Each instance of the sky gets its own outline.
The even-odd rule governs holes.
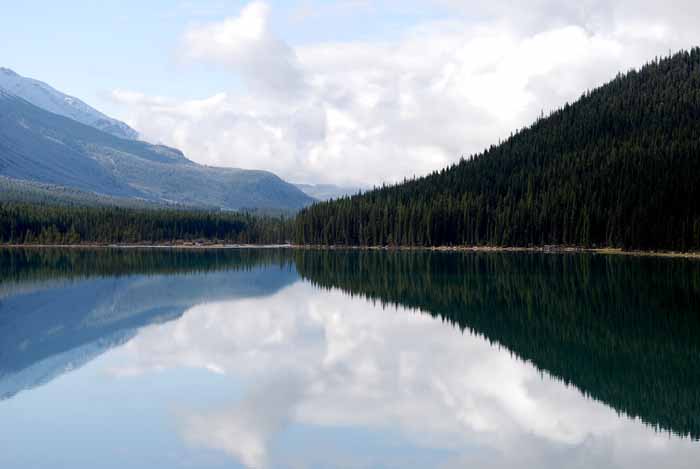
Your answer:
[[[687,0],[535,0],[528,2],[509,0],[336,0],[239,1],[235,0],[165,0],[105,2],[28,0],[3,4],[0,20],[0,65],[45,82],[131,124],[148,141],[180,147],[190,159],[206,165],[269,170],[292,182],[370,186],[426,174],[488,148],[534,120],[625,71],[640,66],[658,56],[700,44],[700,2]]]

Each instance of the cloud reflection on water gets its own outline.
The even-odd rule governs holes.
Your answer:
[[[236,377],[244,386],[244,397],[195,409],[179,409],[182,435],[189,443],[223,451],[249,467],[278,466],[286,459],[274,443],[289,429],[303,425],[316,429],[353,428],[366,431],[397,432],[418,451],[438,449],[448,452],[444,467],[484,466],[501,468],[520,467],[691,467],[699,452],[693,442],[657,433],[640,422],[619,415],[606,405],[583,397],[577,389],[545,376],[504,349],[492,346],[486,339],[469,335],[428,316],[398,308],[384,308],[361,298],[351,298],[338,290],[320,291],[301,281],[269,297],[210,303],[192,307],[178,321],[146,328],[125,347],[129,360],[113,374],[136,374],[181,367],[199,368]],[[305,468],[332,455],[322,454],[332,449],[317,447],[311,441],[301,463]],[[356,466],[381,465],[381,460],[358,459]]]

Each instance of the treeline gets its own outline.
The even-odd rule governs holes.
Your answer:
[[[460,253],[379,251],[299,250],[294,252],[298,273],[318,286],[330,289],[336,288],[388,305],[396,305],[426,313],[502,346],[539,369],[628,416],[638,417],[653,427],[696,439],[700,438],[700,365],[697,358],[700,353],[700,316],[696,307],[700,302],[700,264],[690,261],[619,256],[573,255],[554,255],[527,253]]]
[[[190,210],[148,209],[136,209],[113,207],[79,207],[14,203],[0,203],[0,243],[19,244],[74,244],[95,243],[99,244],[158,243],[185,241],[194,242],[198,241],[253,244],[268,244],[283,243],[291,238],[291,222],[281,217],[257,216],[246,213]]]
[[[497,145],[432,175],[392,186],[378,188],[367,193],[314,205],[299,212],[295,228],[295,241],[302,244],[345,245],[500,245],[519,246],[542,245],[612,246],[625,248],[691,250],[700,249],[700,138],[700,48],[656,60],[638,70],[630,71],[537,122]]]

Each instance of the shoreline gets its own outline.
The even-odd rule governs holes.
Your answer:
[[[273,244],[229,244],[221,243],[205,244],[183,243],[174,243],[170,244],[75,244],[71,245],[57,244],[0,244],[0,249],[125,249],[186,250],[225,250],[248,249],[275,249],[349,251],[361,250],[370,251],[423,251],[446,252],[519,252],[561,254],[571,254],[582,253],[639,257],[653,257],[695,259],[700,259],[700,252],[625,250],[621,248],[587,248],[568,246],[511,247],[505,246],[433,246],[429,247],[417,246],[361,246]]]
[[[659,251],[627,250],[620,248],[588,248],[569,246],[510,247],[506,246],[443,246],[421,247],[399,246],[390,247],[376,246],[330,246],[308,245],[290,245],[291,248],[300,249],[339,250],[414,251],[459,252],[516,252],[558,254],[573,254],[584,253],[606,255],[614,255],[638,257],[656,257],[673,258],[700,259],[700,252]]]

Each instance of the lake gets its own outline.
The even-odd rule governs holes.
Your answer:
[[[326,251],[262,249],[232,250],[77,250],[0,249],[0,466],[4,468],[328,468],[492,467],[497,468],[696,468],[700,458],[700,261],[577,254]]]

